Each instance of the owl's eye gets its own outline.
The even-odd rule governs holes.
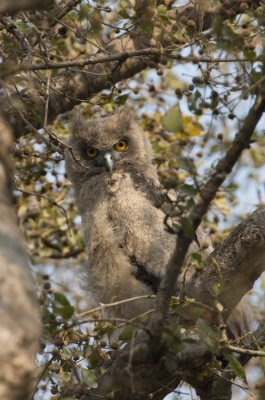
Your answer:
[[[116,151],[120,151],[121,152],[126,151],[127,147],[127,142],[124,140],[122,140],[120,141],[114,145],[114,147]]]
[[[98,151],[95,149],[91,147],[89,148],[87,148],[86,151],[86,155],[90,158],[94,158],[98,155]]]

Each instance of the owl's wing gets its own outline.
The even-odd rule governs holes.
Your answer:
[[[129,173],[132,179],[133,184],[136,191],[141,191],[150,202],[156,207],[160,207],[166,199],[166,193],[162,190],[156,173],[147,175],[146,172],[142,172],[131,163],[123,165],[123,170]]]
[[[178,202],[182,200],[182,196],[176,193],[169,193],[156,184],[154,181],[138,170],[134,170],[132,165],[130,172],[132,180],[133,187],[131,198],[134,197],[134,209],[128,205],[126,208],[127,215],[123,215],[122,221],[126,220],[128,224],[128,232],[126,232],[126,238],[124,247],[124,251],[129,258],[135,278],[145,284],[153,293],[157,293],[161,279],[165,272],[167,266],[175,249],[177,235],[177,229],[179,225],[182,210],[178,208]],[[206,250],[205,241],[208,240],[201,230],[199,229],[196,234],[189,253],[199,252],[203,251],[203,259],[207,256],[211,247]],[[191,257],[188,254],[185,265],[190,264]],[[132,218],[127,214],[134,214]]]
[[[131,255],[129,258],[130,262],[133,267],[133,274],[136,279],[143,283],[149,288],[151,289],[154,294],[157,294],[161,279],[159,276],[154,275],[151,271],[146,268],[146,266],[137,261],[136,257]]]

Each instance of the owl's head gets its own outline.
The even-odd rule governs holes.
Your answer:
[[[73,177],[81,174],[87,177],[100,174],[110,174],[112,171],[121,169],[128,165],[130,165],[144,173],[151,168],[152,151],[150,142],[144,135],[143,131],[139,128],[135,122],[135,116],[131,110],[123,109],[114,114],[101,118],[97,118],[93,120],[86,120],[78,118],[74,118],[71,125],[72,135],[69,142],[73,154],[67,153],[67,167],[70,179],[74,181]]]

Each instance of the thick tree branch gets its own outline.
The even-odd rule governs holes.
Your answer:
[[[115,83],[133,76],[148,66],[150,62],[150,58],[139,57],[123,61],[125,62],[115,61],[90,68],[85,68],[79,71],[66,71],[51,80],[50,86],[49,105],[48,122],[53,121],[58,115],[70,110],[81,101],[89,98],[102,90],[112,87]],[[37,128],[41,128],[45,112],[45,90],[42,84],[38,80],[34,81],[30,80],[26,89],[19,93],[14,93],[11,88],[9,92],[10,98],[20,104],[26,119],[28,120]],[[22,120],[20,114],[14,110],[10,102],[4,101],[3,104],[4,111],[11,125],[16,128],[16,136],[23,135],[25,127],[25,120]],[[124,51],[130,51],[135,49],[132,39],[128,35],[113,41],[110,51],[113,54]]]
[[[237,227],[213,252],[206,261],[207,268],[204,269],[202,273],[197,274],[191,279],[187,283],[185,288],[187,295],[190,295],[206,304],[211,304],[213,299],[216,295],[216,285],[221,284],[219,299],[224,306],[224,315],[226,319],[233,310],[244,294],[252,288],[254,282],[265,269],[265,207],[258,209],[248,218],[240,223]]]
[[[99,378],[99,386],[88,395],[83,397],[82,400],[96,400],[99,396],[105,396],[113,390],[113,387],[120,387],[123,391],[115,393],[115,400],[136,400],[134,399],[145,400],[148,398],[157,399],[163,399],[165,395],[174,390],[182,380],[197,374],[197,371],[208,362],[212,361],[212,355],[207,345],[201,342],[200,338],[191,335],[192,339],[181,351],[175,352],[166,346],[160,349],[160,353],[159,358],[154,359],[145,343],[147,338],[145,333],[140,332],[136,339],[127,345],[123,351],[117,353],[117,357],[106,373]],[[147,360],[146,358],[147,353],[149,355]]]
[[[261,96],[257,96],[256,100],[236,137],[225,155],[218,163],[213,173],[201,189],[199,195],[199,199],[187,218],[194,233],[195,232],[207,210],[217,191],[227,176],[231,171],[244,149],[249,146],[250,139],[254,131],[257,124],[261,117],[265,107],[265,98]],[[188,249],[193,239],[193,236],[186,236],[182,228],[177,236],[177,243],[175,252],[168,266],[167,271],[162,280],[157,298],[156,306],[156,310],[151,319],[149,327],[151,332],[155,333],[155,349],[157,347],[162,335],[164,321],[165,321],[171,298],[175,291],[176,285],[176,279],[179,274]],[[225,304],[228,304],[232,300],[230,295]],[[209,283],[206,278],[204,283],[209,287]],[[222,296],[222,300],[225,301],[224,296]],[[195,294],[192,288],[191,293]],[[200,301],[205,299],[197,298]],[[233,306],[236,304],[233,299]],[[251,283],[253,283],[253,275]]]
[[[50,7],[54,2],[54,0],[19,0],[21,1],[13,0],[2,0],[0,6],[0,15],[7,14],[11,15],[17,13],[15,12],[30,10],[42,9],[46,9]]]
[[[106,59],[106,64],[81,67],[80,71],[68,70],[61,72],[51,80],[50,88],[48,122],[52,122],[58,115],[70,110],[76,105],[105,89],[109,89],[118,82],[132,77],[154,63],[158,65],[160,58],[157,54],[156,46],[164,48],[173,47],[177,50],[182,43],[168,43],[163,33],[157,42],[146,36],[146,32],[140,29],[114,39],[110,45],[106,45],[104,50],[110,54],[110,63]],[[19,109],[23,109],[24,116],[37,128],[41,128],[45,112],[45,90],[42,82],[29,78],[28,84],[25,83],[23,90],[19,94],[10,87],[8,92],[10,97]],[[231,12],[235,15],[242,12],[240,8],[241,1],[221,1],[215,6],[203,9],[198,9],[198,4],[181,7],[171,10],[174,14],[173,25],[183,23],[183,17],[190,19],[194,18],[199,23],[201,32],[207,29],[217,13],[225,17]],[[16,127],[16,136],[23,135],[25,128],[25,121],[22,121],[19,113],[12,109],[11,104],[6,103],[4,106],[5,114],[11,126]],[[149,19],[154,18],[154,1],[139,1],[136,5],[136,10],[143,21],[146,14]],[[102,57],[99,51],[92,60],[82,65],[97,63],[96,59]],[[148,52],[133,58],[128,58],[126,54],[134,54],[139,51]],[[251,7],[258,7],[259,1],[247,2]],[[68,2],[69,10],[78,2],[73,0]],[[47,66],[54,68],[54,63],[47,59]],[[119,55],[125,53],[124,58]],[[67,67],[68,61],[63,66]]]
[[[39,318],[36,295],[26,256],[18,229],[11,194],[11,180],[12,172],[9,159],[13,140],[12,132],[1,117],[0,122],[0,210],[1,217],[0,232],[0,291],[1,295],[0,312],[0,357],[1,361],[0,394],[0,399],[16,400],[27,399],[31,391],[35,364],[34,359],[38,347],[40,331],[38,318]]]

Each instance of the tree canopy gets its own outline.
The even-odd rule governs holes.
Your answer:
[[[190,398],[186,393],[190,384],[202,400],[244,398],[246,392],[257,400],[264,397],[264,352],[265,330],[262,309],[256,317],[258,324],[253,333],[232,341],[227,338],[226,322],[233,310],[264,270],[265,211],[264,206],[264,166],[265,52],[264,47],[265,3],[260,1],[214,0],[179,1],[132,0],[100,1],[71,0],[9,1],[0,3],[0,187],[0,280],[1,284],[0,331],[0,356],[4,373],[0,378],[0,397],[7,399],[58,399],[62,400],[110,398],[119,399],[161,399],[175,391],[175,396]],[[156,298],[156,307],[152,314],[133,321],[105,318],[104,310],[113,305],[95,305],[80,285],[82,269],[86,262],[80,221],[64,168],[64,151],[68,148],[69,124],[76,113],[88,119],[114,112],[121,107],[133,107],[138,123],[152,142],[155,162],[163,188],[172,199],[172,208],[178,220],[169,226],[176,234],[177,246]],[[183,293],[175,297],[174,288],[194,233],[199,226],[208,234],[215,250],[211,249],[210,240],[205,240],[203,247],[210,254],[205,261],[199,252],[192,254],[192,266],[198,273],[196,278],[187,280]],[[253,298],[253,308],[264,301],[264,282],[261,278]],[[244,367],[251,358],[252,367],[247,376]],[[179,317],[168,321],[168,308]],[[34,357],[39,348],[37,377]],[[193,322],[186,326],[184,314]],[[36,282],[34,287],[30,269]],[[186,386],[177,386],[185,380]],[[250,217],[243,219],[256,209]]]

